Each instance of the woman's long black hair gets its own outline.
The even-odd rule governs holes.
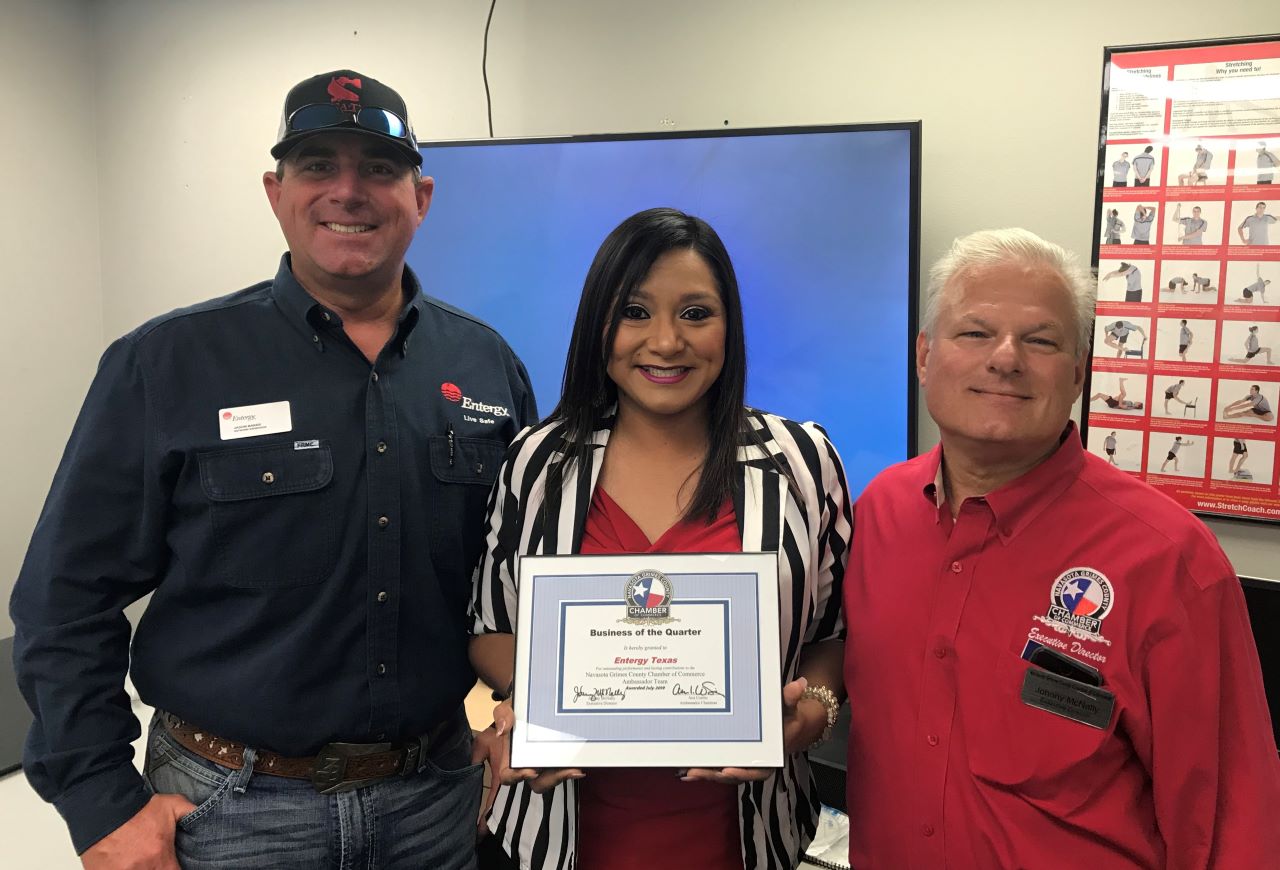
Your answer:
[[[672,208],[652,208],[628,217],[603,241],[586,276],[564,370],[561,399],[551,416],[564,421],[565,459],[549,470],[548,488],[558,491],[566,469],[585,459],[592,434],[605,410],[617,401],[617,387],[607,373],[607,364],[627,298],[647,277],[656,260],[668,252],[690,250],[701,256],[713,275],[725,313],[725,350],[722,371],[708,392],[708,445],[697,488],[683,517],[713,519],[731,492],[737,450],[747,428],[745,411],[746,353],[740,293],[731,260],[719,236],[706,221]]]

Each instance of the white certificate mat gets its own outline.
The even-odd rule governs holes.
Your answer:
[[[652,554],[522,557],[518,564],[519,587],[511,767],[781,767],[783,760],[776,553]]]

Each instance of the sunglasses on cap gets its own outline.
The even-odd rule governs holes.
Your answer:
[[[408,124],[400,116],[386,109],[366,107],[344,112],[336,104],[314,103],[302,106],[289,115],[286,125],[287,131],[291,133],[310,131],[350,124],[369,131],[406,141],[410,138]]]

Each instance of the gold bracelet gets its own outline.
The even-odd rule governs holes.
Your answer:
[[[833,692],[827,686],[814,686],[810,685],[802,692],[801,699],[810,698],[820,701],[826,709],[826,725],[820,737],[811,744],[809,748],[813,748],[825,742],[831,737],[838,715],[840,703]]]

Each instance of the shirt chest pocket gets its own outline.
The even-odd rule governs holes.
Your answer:
[[[1132,751],[1127,742],[1115,733],[1121,712],[1118,702],[1106,729],[1101,729],[1025,704],[1020,697],[1023,681],[1030,663],[1007,651],[996,666],[990,691],[963,710],[972,775],[1004,789],[1012,789],[1031,801],[1049,801],[1060,810],[1081,806],[1096,797],[1096,790],[1105,786],[1117,770],[1129,761]]]
[[[430,496],[430,544],[432,560],[443,590],[464,605],[471,593],[471,574],[480,557],[484,542],[486,505],[506,449],[503,443],[485,439],[457,436],[432,436],[428,444],[431,475],[426,483]]]
[[[333,461],[329,446],[323,443],[315,449],[297,450],[290,444],[255,446],[203,453],[198,456],[201,485],[209,504],[214,544],[214,574],[229,585],[248,588],[270,588],[296,586],[323,582],[333,571],[337,550],[336,520],[332,498]]]

